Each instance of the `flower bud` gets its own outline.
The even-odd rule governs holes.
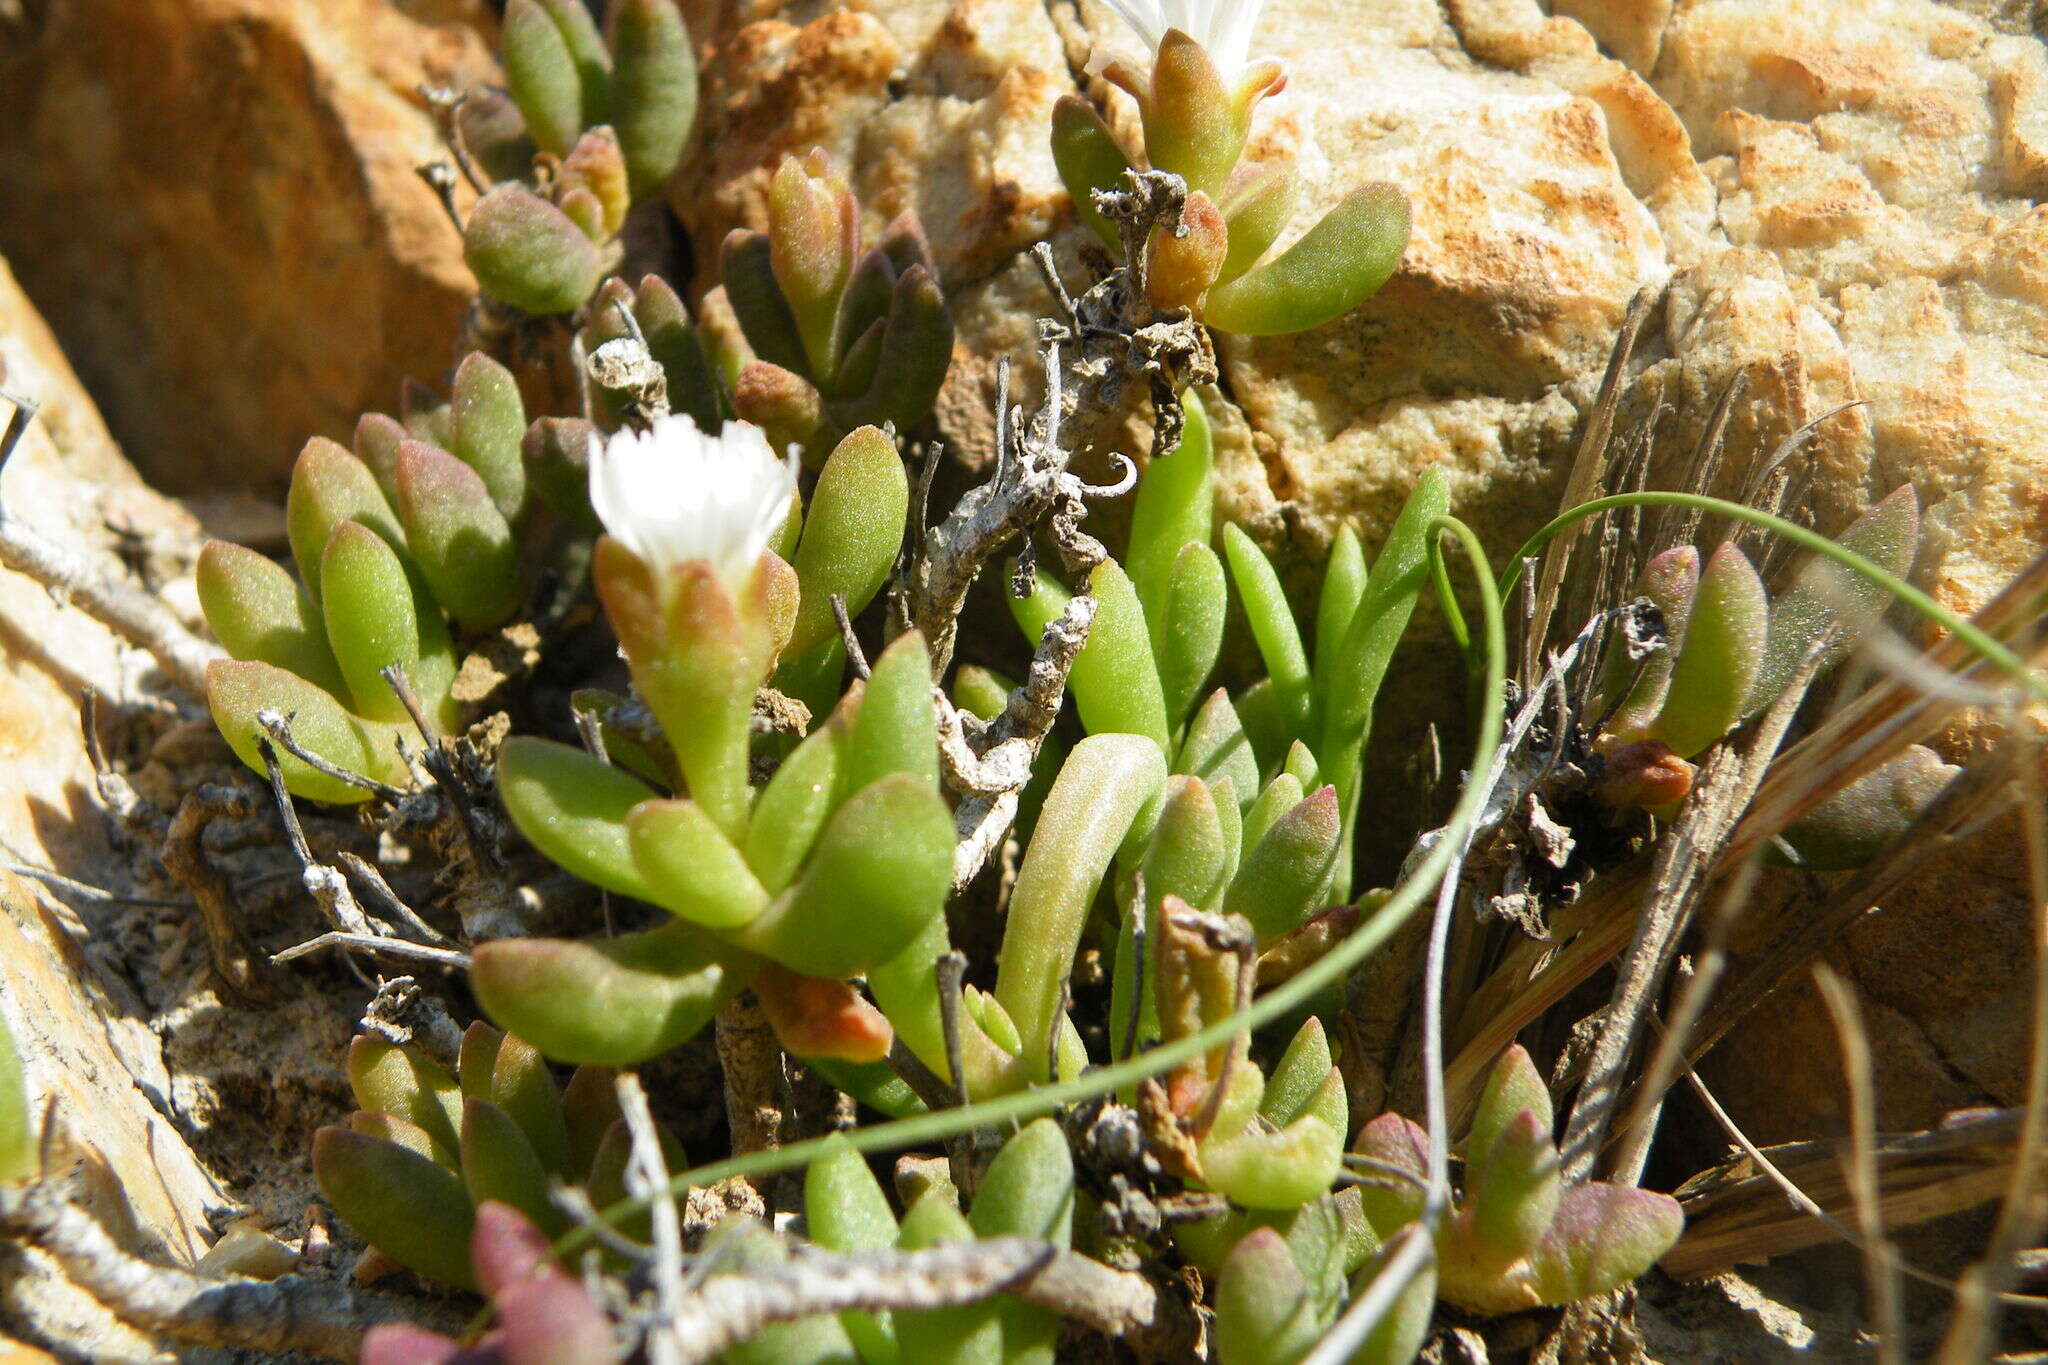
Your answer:
[[[1154,228],[1148,240],[1146,254],[1146,287],[1149,299],[1159,310],[1196,309],[1209,288],[1217,280],[1228,250],[1229,232],[1222,215],[1207,194],[1197,189],[1186,198],[1177,225],[1170,227],[1163,222]]]
[[[561,170],[562,181],[586,190],[603,209],[598,230],[591,236],[601,243],[615,237],[622,228],[631,203],[627,169],[616,135],[609,126],[600,126],[583,133],[564,159]]]

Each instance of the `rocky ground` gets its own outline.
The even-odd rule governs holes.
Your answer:
[[[1822,531],[1837,530],[1902,481],[1915,484],[1932,529],[1915,576],[1950,607],[1974,608],[2048,539],[2048,108],[2043,16],[2025,0],[1554,0],[1270,0],[1257,43],[1291,70],[1258,136],[1296,151],[1318,208],[1366,180],[1395,180],[1414,202],[1415,236],[1399,275],[1359,313],[1300,337],[1227,341],[1217,401],[1226,510],[1290,563],[1313,563],[1346,518],[1372,543],[1426,465],[1454,471],[1459,509],[1503,555],[1555,507],[1566,453],[1631,294],[1659,290],[1628,414],[1654,430],[1659,476],[1673,481],[1723,386],[1744,377],[1717,491],[1733,494],[1789,431],[1851,399],[1799,458],[1799,501]],[[202,528],[259,544],[282,534],[276,503],[293,454],[310,433],[344,437],[361,409],[394,407],[403,378],[442,382],[470,288],[455,235],[414,168],[439,148],[419,84],[489,80],[491,12],[480,0],[0,0],[0,365],[0,387],[44,404],[0,493],[49,533],[123,560],[177,610],[196,617],[188,571]],[[923,215],[957,315],[960,341],[939,424],[959,460],[984,459],[996,357],[1024,349],[1048,300],[1023,251],[1049,237],[1070,262],[1079,238],[1043,137],[1051,103],[1091,82],[1090,53],[1122,36],[1097,0],[685,0],[707,71],[699,151],[674,187],[670,274],[680,286],[733,225],[760,226],[766,174],[782,153],[821,144],[848,168],[875,227],[907,206]],[[0,874],[0,1006],[29,1057],[32,1091],[55,1097],[69,1154],[95,1171],[100,1211],[134,1248],[190,1261],[242,1211],[303,1234],[306,1136],[345,1104],[337,1052],[362,995],[345,974],[304,973],[290,1001],[253,1016],[217,994],[190,913]],[[2027,941],[2017,840],[1994,828],[1900,890],[1833,955],[1861,991],[1875,1038],[1884,1126],[1921,1130],[1957,1108],[2021,1098]],[[127,897],[162,898],[96,794],[77,709],[85,688],[100,693],[103,743],[154,781],[179,784],[220,756],[142,658],[23,578],[0,576],[0,857]],[[1829,1252],[1691,1288],[1647,1286],[1642,1311],[1657,1360],[1859,1359],[1854,1263]],[[1769,1003],[1715,1054],[1708,1076],[1741,1123],[1762,1143],[1840,1132],[1840,1080],[1826,1015],[1801,987]],[[54,1279],[0,1267],[0,1322],[106,1360],[147,1359],[153,1349]],[[1454,725],[1454,689],[1425,637],[1390,682],[1378,758],[1390,789],[1428,722]],[[1908,1248],[1938,1266],[1982,1240],[1981,1218],[1935,1223]],[[1673,1161],[1712,1162],[1722,1140],[1681,1111]],[[294,910],[280,893],[265,940],[290,941]],[[1952,752],[1982,744],[1982,729],[1957,727]],[[1762,894],[1800,895],[1790,875]]]

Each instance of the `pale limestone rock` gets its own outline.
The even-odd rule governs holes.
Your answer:
[[[27,879],[0,870],[0,1009],[21,1054],[32,1103],[55,1113],[53,1163],[80,1171],[90,1208],[130,1250],[190,1263],[205,1251],[210,1234],[206,1210],[230,1202],[160,1106],[174,1086],[159,1041],[116,955],[98,940],[96,920]],[[96,885],[120,865],[92,795],[92,772],[80,733],[77,696],[89,685],[112,699],[135,699],[152,665],[82,613],[56,603],[38,583],[0,571],[0,822],[0,861],[53,869]],[[191,542],[190,521],[140,485],[12,274],[0,264],[0,363],[7,389],[37,398],[44,406],[5,471],[4,495],[11,510],[58,540],[100,554],[113,553],[117,538],[106,522],[110,499]],[[149,1346],[113,1322],[90,1298],[66,1286],[38,1256],[0,1289],[0,1312],[104,1360],[148,1358]]]
[[[302,441],[315,432],[344,438],[362,409],[394,407],[402,377],[440,378],[472,287],[454,230],[414,167],[445,156],[416,87],[422,82],[468,85],[493,77],[485,39],[469,21],[488,21],[482,0],[395,5],[391,0],[52,0],[0,30],[0,241],[79,365],[128,451],[162,487],[192,493],[224,481],[281,484]]]

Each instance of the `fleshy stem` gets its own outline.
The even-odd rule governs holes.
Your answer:
[[[1459,852],[1486,798],[1483,783],[1468,784],[1436,842],[1409,877],[1367,922],[1326,956],[1251,1004],[1243,1013],[1230,1015],[1195,1033],[1069,1080],[962,1106],[735,1157],[678,1174],[667,1188],[673,1196],[726,1179],[766,1175],[801,1167],[843,1143],[862,1153],[933,1143],[980,1127],[1026,1122],[1066,1105],[1114,1092],[1229,1042],[1234,1036],[1294,1012],[1350,973],[1426,903],[1439,879]],[[1471,766],[1473,773],[1489,770],[1500,739],[1507,655],[1499,594],[1493,589],[1491,569],[1475,536],[1461,523],[1446,517],[1442,527],[1457,534],[1474,567],[1481,602],[1486,659],[1481,710]],[[647,1208],[652,1201],[646,1195],[608,1206],[593,1222],[572,1230],[554,1243],[552,1251],[560,1260],[594,1241],[599,1227],[614,1227]]]
[[[1610,495],[1585,502],[1559,515],[1529,538],[1500,577],[1495,600],[1502,599],[1511,591],[1526,563],[1556,535],[1584,519],[1612,509],[1634,506],[1684,507],[1728,516],[1780,535],[1800,547],[1825,556],[1876,585],[1923,616],[1934,621],[2010,674],[2039,699],[2048,702],[2048,681],[2033,676],[2022,659],[1995,638],[1902,579],[1805,526],[1742,504],[1698,494],[1653,491]]]

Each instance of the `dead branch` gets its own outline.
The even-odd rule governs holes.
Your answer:
[[[217,820],[246,818],[261,808],[254,792],[246,787],[207,783],[187,794],[172,820],[162,846],[162,863],[167,875],[192,898],[208,941],[212,962],[229,990],[255,1004],[274,997],[278,989],[268,966],[243,934],[241,913],[227,875],[209,859],[201,839],[207,826]]]
[[[366,1331],[382,1323],[413,1322],[434,1311],[426,1304],[355,1291],[345,1286],[293,1275],[270,1281],[204,1278],[184,1270],[154,1265],[125,1253],[91,1216],[68,1201],[55,1186],[47,1182],[0,1186],[0,1236],[41,1249],[57,1261],[68,1278],[133,1326],[190,1343],[277,1353],[299,1352],[325,1359],[354,1361]]]
[[[682,1365],[709,1360],[770,1324],[849,1310],[919,1311],[972,1304],[1001,1291],[1125,1340],[1143,1359],[1190,1359],[1199,1336],[1193,1308],[1136,1273],[1115,1270],[1075,1253],[1030,1238],[998,1237],[907,1252],[887,1251],[845,1255],[798,1247],[786,1263],[754,1266],[742,1274],[712,1275],[685,1303],[673,1329]]]
[[[658,1321],[647,1342],[650,1365],[676,1365],[681,1358],[677,1334],[669,1329],[683,1313],[684,1291],[682,1264],[681,1224],[672,1193],[668,1190],[669,1173],[645,1093],[635,1073],[623,1072],[615,1079],[615,1090],[632,1143],[624,1180],[629,1195],[649,1198],[654,1246],[652,1264]]]
[[[206,667],[226,654],[188,630],[160,598],[132,581],[121,566],[108,559],[95,560],[58,543],[10,513],[0,499],[0,566],[32,578],[130,643],[149,652],[172,680],[195,696],[206,696]],[[40,406],[24,397],[0,393],[14,408],[0,441],[0,476]]]

